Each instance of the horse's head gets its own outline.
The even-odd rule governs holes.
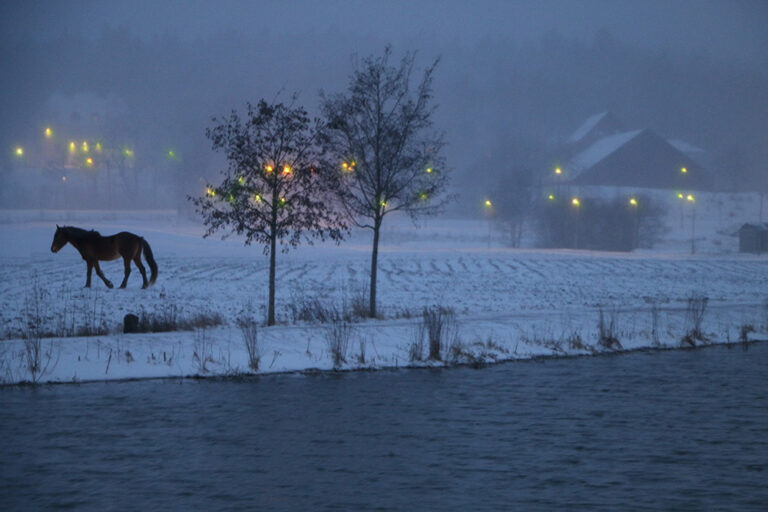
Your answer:
[[[57,229],[55,233],[51,247],[51,251],[54,253],[58,252],[68,241],[66,232],[64,228],[57,225]]]

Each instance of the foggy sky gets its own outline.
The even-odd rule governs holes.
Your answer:
[[[22,0],[0,2],[3,37],[53,38],[63,31],[95,38],[106,27],[124,27],[143,38],[170,35],[188,40],[230,30],[243,34],[266,33],[329,33],[380,38],[394,43],[455,42],[473,42],[488,37],[507,37],[519,42],[538,38],[550,32],[557,32],[567,37],[587,39],[600,29],[607,28],[618,40],[653,49],[666,48],[683,52],[707,52],[718,58],[768,64],[768,2],[761,0],[564,0],[550,1],[468,0],[320,1],[233,1],[179,0],[170,2],[133,0],[110,2],[95,0],[30,2]]]
[[[665,137],[685,140],[710,152],[719,174],[742,173],[736,184],[768,183],[764,162],[768,160],[768,0],[530,1],[269,1],[255,2],[215,1],[6,1],[0,2],[0,112],[0,145],[6,149],[39,136],[40,127],[48,122],[51,97],[85,94],[122,104],[117,136],[138,146],[145,156],[172,145],[184,156],[184,181],[196,183],[200,176],[212,176],[217,166],[204,133],[212,118],[251,102],[297,92],[311,114],[317,114],[318,91],[342,92],[352,71],[351,55],[377,55],[391,43],[397,56],[416,50],[419,69],[436,58],[442,58],[435,77],[436,128],[446,133],[446,155],[460,187],[493,188],[496,177],[522,167],[540,171],[549,153],[589,115],[609,109],[630,128],[652,128]],[[13,164],[6,158],[0,167]]]

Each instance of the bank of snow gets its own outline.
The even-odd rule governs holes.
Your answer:
[[[695,343],[738,342],[744,329],[749,339],[768,339],[768,257],[712,253],[693,257],[680,253],[618,254],[560,250],[519,250],[485,247],[487,233],[482,222],[442,222],[418,230],[398,223],[384,240],[379,263],[379,300],[383,319],[353,322],[342,369],[372,369],[497,361],[553,355],[574,355],[617,350],[598,345],[600,312],[624,350],[656,346],[678,347],[693,325],[687,308],[690,297],[709,298],[701,327],[706,340]],[[257,247],[244,248],[239,240],[200,239],[201,227],[164,215],[156,219],[135,218],[124,222],[78,218],[80,224],[108,234],[125,229],[139,233],[150,242],[161,270],[157,285],[147,290],[139,289],[140,278],[135,271],[126,290],[107,290],[95,276],[93,289],[82,289],[86,266],[70,246],[54,256],[49,250],[54,229],[48,219],[14,219],[0,226],[0,237],[9,242],[0,248],[0,280],[4,287],[0,302],[0,380],[9,383],[31,380],[27,352],[30,319],[44,326],[43,332],[60,332],[62,323],[88,322],[112,334],[88,337],[43,338],[39,381],[64,382],[112,379],[231,375],[252,372],[238,322],[249,314],[261,321],[266,297],[267,261]],[[363,232],[341,246],[304,247],[278,258],[277,301],[281,325],[259,328],[260,373],[334,369],[328,341],[332,325],[298,322],[295,308],[307,300],[342,308],[366,287],[370,244]],[[440,361],[412,361],[411,346],[416,339],[423,307],[450,307],[456,314],[457,342],[443,350]],[[185,332],[118,334],[125,313],[162,313],[171,311],[181,317],[207,313],[221,316],[221,326]],[[113,282],[122,277],[122,263],[104,263],[102,267]]]

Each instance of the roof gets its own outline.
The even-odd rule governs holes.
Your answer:
[[[568,139],[568,142],[572,143],[576,143],[589,133],[609,112],[605,111],[591,116],[582,123],[572,134]]]
[[[740,231],[747,229],[762,231],[768,231],[768,223],[762,222],[752,222],[743,224],[739,230]]]
[[[668,139],[667,142],[674,147],[679,151],[689,154],[692,153],[702,153],[705,151],[698,147],[681,140],[677,139]]]
[[[590,168],[617,150],[640,134],[644,130],[634,130],[617,134],[601,138],[579,153],[569,162],[568,167],[571,178],[575,177],[583,171]]]

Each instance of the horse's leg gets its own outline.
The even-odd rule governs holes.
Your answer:
[[[108,288],[113,288],[113,284],[106,278],[100,268],[98,261],[94,261],[94,266],[97,274],[103,281]]]
[[[93,267],[93,265],[90,261],[86,261],[87,265],[87,277],[85,286],[86,288],[90,288],[91,284],[91,279]]]
[[[141,259],[141,255],[140,254],[134,257],[134,262],[138,268],[142,276],[143,282],[142,288],[147,288],[148,284],[148,281],[145,268],[142,263],[140,257]]]
[[[130,264],[130,260],[128,257],[124,257],[124,278],[120,286],[120,288],[125,288],[127,284],[128,279],[131,272]]]

